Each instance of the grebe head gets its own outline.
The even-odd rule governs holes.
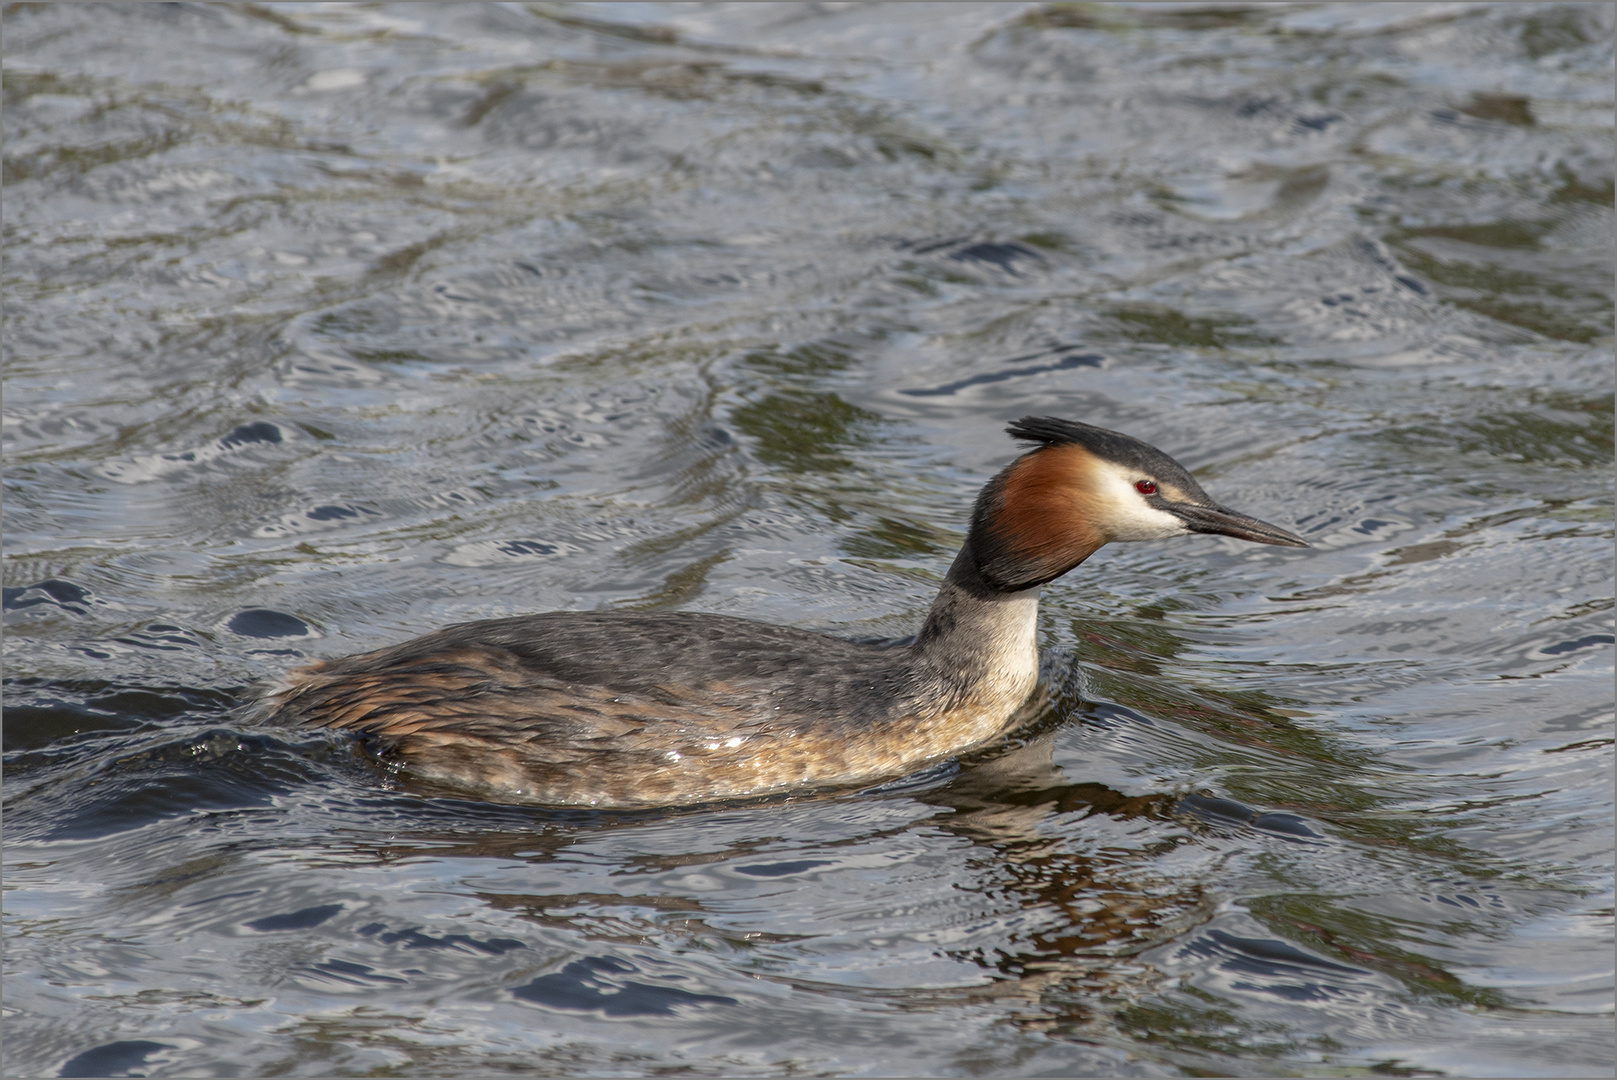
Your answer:
[[[1054,417],[1024,417],[1007,427],[1013,438],[1039,444],[996,476],[981,494],[974,510],[970,542],[979,572],[991,586],[1016,591],[1048,582],[1072,569],[1107,542],[1151,540],[1194,533],[1216,533],[1265,544],[1306,548],[1309,543],[1284,529],[1223,507],[1212,500],[1186,469],[1160,450],[1122,433]]]

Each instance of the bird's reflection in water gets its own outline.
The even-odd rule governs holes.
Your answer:
[[[1072,783],[1052,759],[1054,729],[1038,733],[1013,751],[968,765],[953,782],[920,798],[953,811],[933,823],[980,846],[974,887],[1003,906],[1013,904],[1029,914],[1031,930],[1010,933],[994,945],[953,953],[994,973],[998,996],[1011,994],[1038,1008],[1021,1016],[1024,1023],[1045,1026],[1088,1018],[1090,1001],[1099,996],[1136,993],[1156,976],[1128,958],[1210,918],[1210,906],[1199,883],[1182,881],[1152,868],[1154,860],[1192,841],[1197,822],[1182,812],[1179,797],[1171,794],[1126,795],[1099,783]],[[1053,1010],[1046,991],[1066,989],[1066,1003]],[[1084,821],[1097,818],[1101,829],[1085,828]]]

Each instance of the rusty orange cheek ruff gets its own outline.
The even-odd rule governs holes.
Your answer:
[[[1091,453],[1075,444],[1041,449],[1021,457],[1005,471],[991,519],[995,542],[1004,548],[1002,560],[1020,565],[1026,573],[1016,576],[1026,582],[1028,573],[1041,582],[1051,580],[1078,565],[1108,541],[1097,523],[1104,518],[1106,498],[1097,488],[1098,462]]]

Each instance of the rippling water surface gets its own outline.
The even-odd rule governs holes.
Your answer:
[[[10,1075],[596,1074],[1608,1075],[1611,1068],[1612,8],[1610,4],[1182,6],[1058,4],[13,5],[5,8],[5,1068]],[[337,737],[254,727],[233,711],[255,684],[306,658],[351,654],[454,621],[562,607],[710,610],[864,637],[911,633],[961,537],[976,488],[1015,452],[1002,427],[1025,413],[1066,415],[1141,435],[1186,462],[1218,499],[1307,535],[1310,551],[1203,538],[1109,548],[1045,591],[1041,628],[1052,707],[1011,743],[878,790],[672,813],[578,814],[491,805],[419,790]]]

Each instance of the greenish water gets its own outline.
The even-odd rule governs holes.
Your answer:
[[[4,8],[5,1069],[9,1075],[1609,1075],[1611,1069],[1613,9],[1606,3],[1224,6],[1047,4],[9,5]],[[1297,552],[1209,538],[1110,547],[1045,591],[1041,627],[1052,708],[1011,743],[875,791],[665,814],[595,815],[495,806],[416,791],[339,739],[248,727],[231,711],[255,685],[305,658],[350,654],[472,617],[607,606],[715,611],[864,637],[912,633],[961,537],[976,489],[1015,452],[1002,427],[1025,413],[1062,415],[1138,434],[1188,464],[1215,498],[1309,537]]]

